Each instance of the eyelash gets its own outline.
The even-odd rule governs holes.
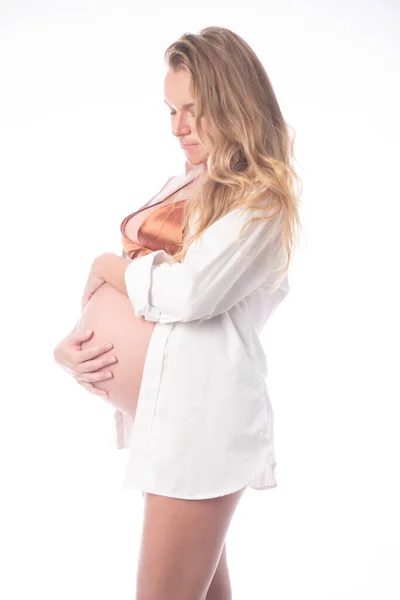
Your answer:
[[[171,116],[176,114],[176,112],[170,112],[170,114]],[[191,115],[194,117],[195,116],[193,112],[191,110]]]

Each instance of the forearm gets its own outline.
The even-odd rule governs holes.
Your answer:
[[[125,271],[130,262],[129,260],[112,253],[105,253],[96,259],[94,266],[95,273],[102,279],[122,293],[128,296],[125,281]]]

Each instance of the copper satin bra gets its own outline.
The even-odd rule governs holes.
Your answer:
[[[174,192],[159,202],[141,209],[130,214],[124,218],[120,226],[122,237],[122,244],[125,252],[131,260],[148,254],[161,248],[171,255],[178,251],[182,236],[182,228],[183,210],[186,199],[179,200],[164,204],[166,200],[171,196],[177,192],[177,189]],[[131,240],[126,233],[126,226],[129,220],[144,210],[148,209],[158,204],[163,204],[163,205],[156,209],[151,211],[141,224],[137,233],[137,238],[138,242]]]

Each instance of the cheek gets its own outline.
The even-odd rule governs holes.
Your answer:
[[[209,129],[209,125],[208,121],[206,117],[202,117],[201,119],[201,123],[204,133],[208,133]]]
[[[210,126],[208,121],[207,121],[206,117],[202,117],[201,120],[202,131],[203,141],[202,143],[204,147],[207,147],[208,141],[208,134],[210,130]]]

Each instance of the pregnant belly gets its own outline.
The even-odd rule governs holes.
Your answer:
[[[117,409],[134,418],[136,413],[136,409],[146,355],[153,330],[156,323],[147,321],[142,317],[136,317],[131,303],[128,297],[109,284],[105,282],[94,294],[87,303],[82,313],[78,324],[77,331],[92,329],[94,332],[90,340],[82,343],[82,349],[97,346],[103,346],[109,341],[115,346],[108,354],[117,358],[117,362],[109,366],[115,377],[94,384],[97,388],[107,390],[109,397],[105,399]]]

